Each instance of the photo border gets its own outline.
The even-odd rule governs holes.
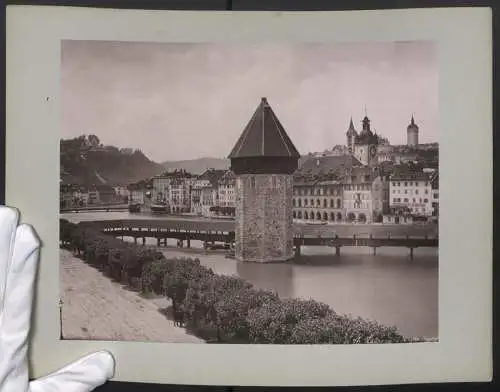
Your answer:
[[[424,9],[332,12],[195,12],[104,10],[78,8],[21,6],[7,8],[7,83],[6,202],[20,209],[23,221],[33,224],[43,243],[32,338],[32,376],[38,377],[92,351],[108,348],[118,359],[115,380],[183,384],[295,386],[367,385],[445,382],[490,381],[492,372],[491,320],[492,216],[492,173],[491,34],[491,10],[487,8]],[[59,160],[60,117],[59,98],[60,39],[87,39],[158,42],[247,42],[274,41],[325,42],[325,36],[338,41],[378,41],[437,40],[439,49],[440,157],[440,199],[449,201],[440,207],[439,292],[439,343],[388,345],[317,346],[205,345],[127,342],[59,341],[58,274]],[[455,246],[464,235],[462,227],[467,227],[467,248]],[[462,213],[475,205],[474,215]]]

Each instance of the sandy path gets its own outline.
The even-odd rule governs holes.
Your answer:
[[[64,339],[114,340],[123,341],[148,341],[178,343],[204,343],[199,339],[186,333],[184,329],[175,327],[173,323],[160,313],[158,309],[167,307],[170,302],[166,299],[145,299],[105,276],[98,270],[88,265],[65,250],[60,250],[61,276],[63,307],[62,314]]]

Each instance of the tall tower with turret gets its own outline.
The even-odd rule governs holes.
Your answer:
[[[353,155],[357,159],[364,165],[371,165],[376,163],[377,157],[378,140],[378,136],[372,132],[369,119],[366,114],[362,122],[362,130],[356,138],[355,142]]]
[[[235,256],[238,260],[249,262],[261,262],[284,261],[293,258],[293,235],[292,218],[293,174],[298,167],[299,154],[265,97],[260,103],[228,157],[231,161],[231,169],[236,177],[235,189],[236,193]]]
[[[414,147],[412,148],[418,147],[419,143],[419,128],[416,124],[414,120],[414,116],[412,115],[410,124],[408,125],[407,130],[407,145],[410,147]]]

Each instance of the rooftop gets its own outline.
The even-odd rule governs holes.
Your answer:
[[[259,105],[242,133],[237,141],[228,158],[232,159],[239,158],[264,157],[288,157],[299,158],[300,155],[265,97],[263,97]]]

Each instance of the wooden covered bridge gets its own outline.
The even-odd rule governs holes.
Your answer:
[[[372,225],[318,225],[294,224],[294,246],[296,255],[300,255],[302,246],[328,246],[336,249],[336,255],[340,255],[341,246],[357,246],[372,247],[374,254],[378,247],[404,247],[410,249],[410,258],[413,258],[413,249],[421,247],[438,247],[437,228],[430,226]],[[147,237],[157,239],[157,246],[166,245],[168,239],[176,239],[178,246],[190,247],[193,240],[197,240],[209,245],[217,244],[224,244],[228,247],[234,243],[235,239],[234,221],[189,219],[127,219],[122,220],[109,220],[81,222],[81,225],[89,226],[116,237],[126,237],[133,238],[136,243],[141,240],[144,245]]]

